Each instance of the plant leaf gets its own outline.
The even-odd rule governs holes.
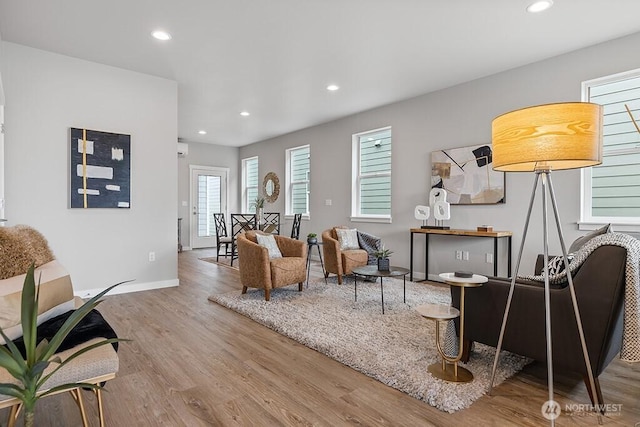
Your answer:
[[[103,296],[114,288],[125,283],[131,282],[133,280],[127,280],[111,286],[107,288],[92,298],[75,311],[64,323],[51,340],[47,349],[42,356],[43,359],[47,360],[54,354],[55,354],[62,342],[70,332],[100,301],[99,301]]]
[[[14,384],[6,383],[0,383],[0,393],[5,395],[15,397],[23,401],[26,397],[23,390],[20,386]]]
[[[49,343],[47,339],[45,338],[37,344],[36,351],[36,360],[42,360],[41,357],[44,352],[45,352],[47,347]]]
[[[58,366],[48,374],[40,379],[37,387],[40,388],[48,379],[69,362],[87,352],[99,347],[116,342],[120,342],[131,341],[127,339],[111,338],[100,341],[89,346],[83,348],[75,352],[63,361],[60,362],[59,366]]]
[[[23,357],[16,345],[9,339],[0,327],[0,333],[5,341],[7,347],[0,346],[4,350],[8,352],[5,348],[8,347],[11,355],[14,360],[19,363],[22,369],[26,369],[26,362]]]
[[[0,351],[0,367],[6,369],[15,379],[21,380],[23,372],[23,366],[19,362],[14,359],[6,348],[2,347],[2,351]]]
[[[29,268],[26,274],[22,291],[21,304],[21,322],[23,330],[23,337],[26,354],[26,361],[28,366],[32,366],[35,362],[35,355],[37,332],[37,309],[38,311],[36,288],[34,275],[35,265],[33,262]]]
[[[39,361],[32,367],[31,372],[32,377],[35,379],[39,378],[50,363],[49,361],[41,361],[43,360]]]

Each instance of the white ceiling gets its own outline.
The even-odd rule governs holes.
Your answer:
[[[179,92],[178,121],[180,137],[186,140],[240,146],[471,80],[635,32],[640,31],[640,0],[557,0],[550,10],[533,16],[524,10],[531,0],[247,0],[0,0],[0,32],[3,40],[79,58],[176,80]],[[158,42],[149,34],[160,27],[174,36],[170,42]],[[325,88],[330,82],[341,86],[338,92],[328,92]],[[251,112],[251,117],[240,117],[242,109]],[[208,132],[204,137],[197,132],[202,129]]]

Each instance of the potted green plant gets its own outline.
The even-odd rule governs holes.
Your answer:
[[[307,240],[308,244],[317,244],[317,234],[315,233],[309,233],[307,236]]]
[[[21,319],[26,357],[23,357],[16,345],[6,335],[1,328],[0,333],[6,342],[6,346],[0,346],[0,366],[8,371],[17,381],[16,383],[0,383],[0,394],[15,397],[23,403],[24,411],[24,427],[32,427],[34,423],[35,405],[38,399],[54,393],[79,387],[98,389],[100,385],[83,383],[71,383],[59,385],[40,394],[41,389],[48,379],[68,363],[82,354],[101,346],[127,340],[118,338],[106,339],[77,351],[63,361],[55,355],[62,342],[75,326],[93,309],[99,304],[101,298],[114,287],[127,282],[121,282],[106,289],[88,301],[74,312],[66,321],[50,341],[44,339],[37,344],[37,322],[39,291],[35,284],[33,263],[27,273],[24,281],[21,300]],[[57,365],[50,373],[44,374],[45,369],[52,363]]]
[[[382,245],[382,248],[374,252],[374,256],[377,258],[378,270],[381,271],[389,271],[390,265],[389,257],[393,252],[392,250],[386,249]]]
[[[255,199],[253,203],[250,204],[250,208],[255,208],[255,212],[257,217],[257,222],[259,228],[263,221],[264,205],[266,200],[264,196],[258,195]]]

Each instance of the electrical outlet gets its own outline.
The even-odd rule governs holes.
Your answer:
[[[332,200],[330,199],[326,199],[325,202],[325,206],[332,206]]]
[[[486,253],[486,263],[492,264],[493,262],[493,254],[491,253]]]
[[[469,251],[464,251],[463,254],[463,260],[468,261],[469,261]]]
[[[150,262],[154,262],[156,259],[156,257],[155,252],[149,252],[149,260]]]
[[[461,250],[456,250],[455,252],[455,256],[456,260],[462,260],[463,258],[463,254]]]

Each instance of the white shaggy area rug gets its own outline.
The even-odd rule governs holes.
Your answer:
[[[271,301],[265,302],[263,290],[249,288],[248,293],[243,295],[238,291],[208,297],[213,301],[244,315],[306,346],[316,350],[379,381],[427,403],[443,411],[451,413],[469,406],[488,391],[495,348],[476,343],[469,364],[460,364],[474,373],[474,381],[467,383],[453,383],[434,378],[426,369],[429,365],[440,361],[435,345],[435,322],[419,315],[413,308],[425,303],[450,304],[449,288],[410,282],[406,283],[406,304],[404,304],[402,280],[384,279],[385,315],[382,314],[380,284],[358,280],[358,301],[354,302],[354,284],[352,277],[339,286],[332,276],[326,286],[323,279],[313,281],[299,293],[296,285],[272,290]],[[526,358],[503,352],[496,377],[496,385],[517,372],[530,361]]]

